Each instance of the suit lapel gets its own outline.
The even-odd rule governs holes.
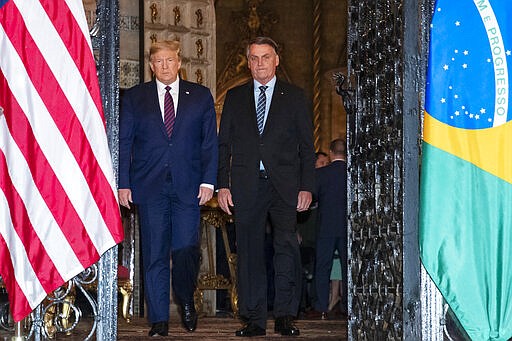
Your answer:
[[[149,83],[146,96],[147,100],[147,111],[150,116],[154,116],[151,118],[157,120],[160,122],[159,126],[162,134],[167,138],[167,133],[165,127],[162,117],[162,113],[160,108],[159,101],[158,92],[155,79]]]
[[[278,79],[275,84],[273,93],[266,122],[264,128],[263,133],[264,135],[266,131],[266,127],[272,125],[276,115],[279,113],[281,105],[282,105],[284,92],[280,85],[280,83]]]
[[[178,104],[176,112],[176,117],[174,129],[179,130],[183,120],[186,119],[187,111],[186,113],[186,108],[190,108],[190,105],[187,103],[194,97],[191,94],[191,89],[187,83],[180,78],[179,90],[178,99]]]
[[[255,103],[254,86],[254,82],[251,80],[247,85],[247,94],[246,101],[249,103],[248,106],[250,109],[248,112],[249,117],[247,118],[251,121],[251,125],[253,125],[253,129],[256,134],[259,135],[259,133],[257,121],[257,117]]]

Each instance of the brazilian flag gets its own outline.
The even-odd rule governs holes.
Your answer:
[[[510,89],[512,62],[512,0],[481,1],[457,0],[437,0],[431,25],[423,133],[420,202],[420,229],[419,238],[422,263],[463,327],[472,340],[507,340],[512,337],[512,128],[510,104]]]

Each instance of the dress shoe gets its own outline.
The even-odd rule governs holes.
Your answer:
[[[168,334],[168,323],[167,321],[163,321],[161,322],[153,323],[148,335],[152,337],[163,336],[167,336]]]
[[[187,331],[191,332],[195,331],[197,324],[197,314],[193,303],[190,303],[182,305],[181,310],[181,314],[182,322],[184,327]]]
[[[328,313],[326,312],[321,312],[316,310],[312,310],[305,313],[305,317],[306,319],[310,319],[319,320],[317,319],[324,320],[328,320]]]
[[[241,329],[236,331],[235,335],[241,337],[245,337],[262,336],[266,335],[266,330],[252,323],[249,323]]]
[[[284,336],[299,336],[300,334],[300,330],[294,325],[292,316],[285,316],[283,317],[279,317],[275,319],[275,327],[274,329],[276,333],[279,333]]]

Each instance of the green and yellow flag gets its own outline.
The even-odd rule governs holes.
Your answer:
[[[432,20],[425,105],[420,204],[420,251],[423,265],[472,340],[507,340],[512,337],[512,127],[510,107],[510,72],[507,64],[512,61],[512,0],[485,1],[453,0],[438,0]]]

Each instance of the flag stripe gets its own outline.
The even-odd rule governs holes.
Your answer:
[[[66,79],[72,78],[69,84],[65,84],[62,88],[56,78],[45,61],[56,59],[54,46],[44,58],[39,52],[40,45],[36,44],[26,32],[32,31],[29,27],[25,29],[21,24],[5,32],[10,36],[21,36],[25,33],[26,37],[15,47],[24,64],[18,72],[22,72],[25,68],[31,78],[36,75],[44,81],[32,80],[35,84],[39,84],[37,91],[41,96],[44,103],[39,110],[43,111],[45,107],[49,109],[47,113],[53,117],[47,117],[48,123],[43,130],[37,126],[42,117],[28,117],[44,152],[75,207],[82,208],[78,213],[89,230],[89,234],[99,252],[106,251],[98,249],[104,238],[109,238],[110,234],[104,234],[105,222],[109,217],[101,215],[96,205],[85,205],[80,201],[92,202],[97,200],[93,197],[84,198],[83,193],[91,194],[86,187],[92,184],[92,195],[101,194],[102,190],[110,186],[109,182],[96,168],[98,164],[91,150],[87,139],[75,114],[75,110],[71,108],[67,98],[79,98],[90,97],[85,87],[75,86],[83,82],[81,78],[73,78],[74,72],[68,72]],[[52,127],[54,121],[63,136],[67,141],[63,142],[57,141],[50,143],[49,139],[37,136],[38,131],[48,132]],[[55,150],[54,145],[66,146],[66,142],[73,154],[69,155],[69,151],[58,151],[52,155],[50,151]],[[72,174],[84,174],[85,178],[67,177],[63,174],[70,173],[68,168],[80,166],[80,170],[72,170]],[[13,93],[21,104],[20,97],[26,97],[26,90],[21,88],[17,92],[13,87]],[[79,89],[86,90],[82,93],[71,93],[67,95],[63,93],[62,89]],[[61,67],[71,60],[67,58],[54,64],[53,68],[58,70],[57,63]],[[83,108],[77,108],[77,112],[83,112],[94,103],[88,101]],[[65,69],[77,71],[74,63],[68,63]],[[50,135],[55,139],[60,139],[60,133],[56,131]],[[53,46],[58,45],[59,40],[57,35],[52,41]],[[53,36],[49,33],[39,39],[49,38]],[[30,108],[23,108],[24,113],[31,113]],[[22,15],[13,10],[11,16]],[[68,131],[73,131],[73,135],[65,135]],[[81,161],[80,165],[76,164],[75,158]],[[18,73],[13,73],[12,77],[19,77]],[[96,112],[87,116],[99,116]],[[31,15],[36,11],[31,7]],[[25,51],[31,51],[29,57]],[[41,12],[46,20],[45,12]],[[111,247],[115,244],[112,240]],[[111,195],[115,198],[112,190]],[[38,32],[42,30],[37,27]],[[104,129],[103,124],[100,129]],[[78,185],[80,190],[76,190]]]
[[[8,237],[12,236],[12,229],[6,229],[10,222],[8,219],[10,217],[6,215],[4,221],[1,221],[0,232],[0,259],[2,260],[0,263],[0,271],[3,277],[2,278],[6,289],[9,294],[10,299],[9,299],[11,307],[16,307],[16,311],[26,312],[28,314],[32,309],[22,290],[16,280],[14,267],[11,258],[11,254],[6,241],[3,237],[4,235]],[[4,210],[8,209],[7,204],[4,199],[3,195],[0,191],[0,209]]]
[[[422,165],[422,182],[421,201],[429,206],[420,210],[420,219],[422,226],[419,236],[421,259],[426,269],[466,330],[474,340],[508,340],[512,333],[512,324],[507,323],[512,302],[512,283],[509,275],[512,271],[512,263],[508,261],[512,244],[508,229],[501,228],[512,220],[512,211],[508,209],[512,200],[512,185],[460,158],[424,142],[422,149],[424,157],[429,161]],[[500,338],[488,338],[494,327],[499,332]],[[505,323],[497,323],[502,317]]]
[[[43,0],[41,3],[49,18],[54,24],[64,48],[68,51],[70,58],[70,62],[74,62],[81,78],[85,80],[85,84],[90,84],[97,81],[97,78],[91,79],[90,75],[95,75],[96,70],[90,43],[88,29],[85,20],[81,22],[85,23],[85,27],[79,25],[75,18],[80,16],[76,13],[80,8],[83,12],[83,7],[74,9],[75,13],[68,7],[77,4],[76,0],[67,3],[61,0]],[[104,125],[103,121],[98,113],[102,111],[101,106],[101,97],[99,91],[99,87],[90,87],[85,95],[91,94],[91,101],[94,101],[97,112],[93,117],[99,121]],[[61,65],[57,64],[57,70],[53,69],[54,73],[63,69]],[[70,34],[75,33],[81,29],[82,34]],[[83,50],[90,51],[90,54],[84,54]],[[47,54],[47,60],[51,61],[54,59],[49,59]],[[78,114],[82,111],[76,110]],[[66,18],[64,22],[61,18]],[[54,48],[49,50],[54,52]],[[59,83],[63,83],[62,78]],[[68,90],[75,90],[73,88]]]
[[[97,259],[99,256],[85,230],[81,221],[63,189],[58,179],[42,153],[23,112],[13,97],[9,97],[8,85],[0,71],[0,83],[5,91],[1,93],[0,102],[10,105],[11,111],[21,113],[17,115],[5,114],[7,126],[2,128],[3,135],[0,149],[4,150],[6,155],[10,155],[7,167],[11,168],[11,172],[17,180],[16,187],[20,193],[26,193],[32,197],[24,197],[24,202],[31,203],[31,208],[40,210],[49,209],[46,213],[38,212],[39,225],[42,225],[39,231],[40,237],[50,250],[56,252],[51,256],[62,263],[56,267],[65,279],[70,279],[70,274],[77,270],[81,262],[84,269],[90,257]],[[12,137],[14,141],[9,141],[10,131],[14,133]],[[60,226],[68,226],[69,228],[61,231]],[[63,260],[61,252],[65,252],[66,256]],[[73,249],[67,250],[68,242]],[[69,271],[63,271],[73,265]],[[37,187],[38,191],[29,190]],[[66,215],[58,214],[66,211]],[[57,228],[45,228],[52,226]],[[79,264],[74,264],[75,260]],[[75,253],[78,258],[74,257]]]
[[[23,254],[23,259],[28,259],[29,262],[23,262],[15,269],[23,269],[16,277],[35,273],[41,285],[45,290],[52,290],[52,281],[63,281],[58,272],[56,272],[53,262],[51,259],[33,227],[25,207],[22,199],[12,183],[11,178],[4,174],[0,180],[0,187],[3,193],[6,193],[9,197],[1,196],[7,204],[6,212],[11,212],[10,218],[3,221],[2,227],[10,231],[4,230],[2,234],[17,238],[11,238],[8,242],[8,246],[11,255]],[[7,164],[4,153],[0,153],[0,165],[7,168]],[[31,245],[26,251],[23,245]],[[19,258],[13,257],[14,263]]]
[[[1,2],[0,15],[0,161],[0,273],[8,291],[11,311],[14,321],[20,321],[51,292],[98,260],[101,254],[124,239],[116,193],[115,179],[107,139],[97,76],[82,0],[12,0]]]
[[[76,162],[67,147],[48,112],[33,88],[28,86],[32,84],[25,71],[23,64],[15,65],[16,58],[14,52],[9,67],[1,67],[8,72],[5,78],[19,80],[15,85],[23,85],[9,93],[10,87],[1,73],[0,77],[4,90],[2,94],[2,103],[10,104],[12,111],[4,113],[15,141],[26,150],[22,153],[27,157],[32,173],[36,175],[36,181],[43,197],[48,199],[46,203],[57,219],[66,219],[66,221],[59,221],[59,225],[63,227],[63,231],[80,259],[85,260],[91,256],[90,251],[94,252],[94,258],[98,257],[97,253],[91,249],[90,240],[84,228],[84,224],[69,200],[78,206],[83,198],[77,197],[74,201],[72,196],[83,195],[87,185],[78,177],[69,175],[79,175],[80,171],[75,169]],[[4,53],[8,54],[13,50],[5,47]],[[37,115],[25,116],[25,113],[37,112]],[[67,215],[58,215],[57,212],[67,212]],[[33,136],[31,126],[35,127]],[[70,190],[63,189],[67,185]],[[38,152],[40,146],[43,152]],[[3,48],[9,44],[2,44]],[[10,97],[16,95],[16,99]],[[21,101],[19,107],[17,101]],[[29,40],[28,36],[25,41]]]
[[[53,54],[55,50],[51,48],[42,50],[45,57],[50,63],[52,69],[67,98],[83,98],[85,101],[70,101],[74,111],[84,129],[85,138],[79,142],[95,141],[87,145],[91,149],[95,159],[87,159],[95,162],[93,167],[98,167],[102,170],[92,168],[92,164],[84,162],[81,166],[98,206],[110,204],[105,212],[118,210],[117,195],[110,154],[105,134],[105,124],[101,104],[101,99],[89,34],[83,6],[81,1],[46,0],[41,2],[47,13],[51,13],[50,18],[54,24],[61,23],[65,19],[69,26],[63,25],[56,25],[60,39],[56,39],[56,43],[63,43],[62,48],[69,52],[69,58],[60,62],[51,63],[57,58]],[[116,223],[118,217],[104,214],[103,218],[115,240],[119,241],[122,239],[113,227]],[[45,41],[46,36],[40,36],[41,41],[38,46],[48,46]],[[67,72],[61,73],[63,63],[67,63]],[[28,30],[34,32],[40,29],[36,26]],[[110,199],[106,201],[102,199],[106,195],[111,195]],[[74,79],[70,81],[70,74],[74,75]],[[97,235],[98,231],[92,231],[92,235]],[[83,150],[74,151],[75,155]],[[109,184],[112,192],[108,193]],[[107,249],[99,249],[101,253]],[[83,34],[76,34],[81,30]],[[85,159],[83,154],[79,154]]]
[[[41,52],[41,56],[55,77],[66,98],[71,99],[70,103],[85,130],[89,141],[96,141],[91,146],[101,166],[110,164],[110,155],[105,145],[98,144],[97,141],[106,141],[103,134],[105,128],[101,110],[101,100],[96,78],[91,79],[91,75],[95,76],[96,72],[90,48],[87,44],[88,40],[76,38],[77,34],[70,36],[70,32],[74,32],[79,29],[74,18],[70,12],[61,10],[69,8],[60,6],[61,13],[53,14],[54,18],[47,18],[43,8],[39,8],[39,1],[29,0],[27,1],[14,1],[21,5],[20,15],[24,14],[33,16],[34,8],[38,8],[39,20],[43,22],[27,21],[27,29],[34,41],[34,48]],[[68,43],[65,45],[59,32],[55,31],[53,24],[63,22],[71,26],[60,28]],[[53,7],[57,4],[66,5],[61,1],[46,1],[48,7]],[[24,59],[25,66],[30,67],[33,56]],[[18,52],[29,49],[21,43],[17,48]],[[109,167],[102,170],[106,174],[111,174],[113,170]],[[84,69],[78,69],[75,60],[85,60],[78,66]],[[39,74],[39,69],[33,67],[34,73]],[[41,31],[41,24],[49,29]],[[85,62],[89,63],[90,67],[84,67]],[[80,101],[72,100],[80,97]],[[65,50],[69,53],[60,53]],[[112,186],[113,192],[115,192],[114,186]],[[76,45],[71,45],[76,41]]]
[[[92,52],[88,44],[89,40],[81,35],[69,34],[80,29],[73,15],[63,1],[42,1],[46,8],[41,7],[38,1],[32,0],[15,1],[20,7],[20,14],[33,15],[34,8],[39,8],[38,14],[45,27],[52,29],[41,30],[41,23],[28,20],[26,29],[30,32],[35,44],[57,80],[66,98],[73,99],[79,98],[83,101],[70,101],[74,111],[85,130],[89,141],[106,141],[102,133],[105,129],[101,107],[101,99],[96,77],[90,78],[96,74]],[[100,166],[109,165],[110,155],[105,145],[95,143],[91,145]],[[29,68],[33,56],[24,59],[25,65]],[[112,167],[105,167],[102,171],[106,174],[112,174]],[[50,18],[46,17],[45,10],[52,13]],[[27,49],[24,45],[20,45],[17,50]],[[60,4],[60,12],[56,12],[56,6]],[[82,19],[82,26],[86,25],[85,18]],[[59,32],[55,31],[54,25],[60,28]],[[36,68],[32,68],[36,72],[40,71]],[[65,50],[69,53],[60,53]],[[114,193],[115,187],[111,186]],[[78,60],[83,62],[78,64]],[[67,25],[58,25],[63,23]]]
[[[464,129],[450,126],[441,122],[425,111],[424,120],[424,141],[445,151],[457,156],[512,184],[512,136],[509,132],[512,121],[494,128],[482,129]]]
[[[40,23],[27,22],[27,29],[55,77],[66,98],[71,99],[81,98],[80,102],[70,100],[70,104],[85,130],[88,140],[97,142],[90,145],[101,166],[110,165],[110,155],[108,151],[108,146],[97,143],[102,141],[106,142],[104,135],[105,125],[101,108],[101,99],[97,82],[95,66],[91,48],[87,43],[90,42],[81,35],[76,34],[80,27],[66,5],[62,0],[42,1],[46,8],[40,8],[41,19],[45,22],[44,25],[52,28],[41,32]],[[34,6],[39,8],[39,2],[34,0],[14,1],[21,5],[20,13],[26,12],[32,14]],[[112,174],[112,167],[103,167],[103,173]],[[31,57],[23,60],[28,67],[32,61]],[[52,13],[50,18],[46,17],[44,10]],[[60,31],[54,31],[53,23]],[[23,49],[24,45],[20,45],[17,50]],[[81,22],[86,26],[85,17]],[[59,12],[55,9],[60,3]],[[68,53],[62,53],[58,51],[67,51]],[[115,192],[114,185],[111,190]],[[50,38],[52,43],[47,43]]]

